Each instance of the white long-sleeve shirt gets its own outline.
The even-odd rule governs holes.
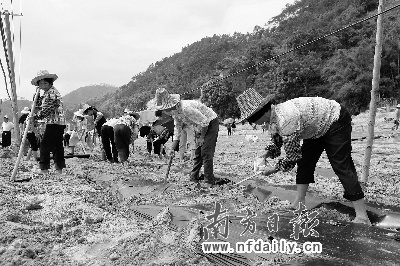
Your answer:
[[[174,119],[174,139],[179,140],[181,135],[183,124],[189,125],[193,125],[198,130],[202,127],[207,127],[211,121],[219,116],[210,108],[196,100],[181,100],[179,105],[178,105],[177,109],[171,112]]]

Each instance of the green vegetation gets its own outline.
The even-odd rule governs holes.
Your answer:
[[[90,85],[79,88],[73,91],[62,97],[63,102],[63,106],[65,110],[66,119],[69,120],[73,118],[73,112],[79,109],[83,103],[95,101],[113,93],[117,91],[118,87],[110,85],[104,84],[100,84],[96,85]],[[97,97],[93,97],[94,94]]]
[[[377,0],[356,0],[352,1],[342,0],[301,0],[287,6],[283,12],[267,23],[265,27],[256,26],[253,32],[248,34],[218,35],[204,38],[182,49],[182,51],[149,66],[147,70],[136,75],[116,92],[93,102],[99,109],[111,115],[117,115],[126,107],[138,110],[145,109],[146,102],[153,97],[156,89],[160,86],[164,86],[171,92],[183,94],[183,98],[192,99],[200,97],[201,85],[203,90],[202,100],[213,107],[222,118],[240,115],[234,98],[246,88],[253,87],[263,95],[274,94],[278,101],[304,96],[320,96],[335,99],[349,108],[353,115],[368,107],[371,87],[376,28],[376,18],[364,22],[339,33],[255,67],[223,80],[219,81],[221,74],[225,76],[254,65],[331,32],[377,13]],[[384,42],[382,56],[380,91],[380,98],[397,98],[400,79],[400,27],[399,29],[400,7],[384,14]],[[389,0],[385,2],[387,8],[395,5],[397,1]]]

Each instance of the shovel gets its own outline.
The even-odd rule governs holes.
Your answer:
[[[173,158],[173,156],[170,156],[168,163],[167,171],[165,177],[164,182],[165,183],[161,185],[154,191],[157,192],[161,192],[161,194],[167,189],[171,186],[171,184],[167,182],[167,181],[169,174]]]

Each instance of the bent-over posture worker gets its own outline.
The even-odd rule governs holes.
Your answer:
[[[195,154],[193,160],[193,167],[190,175],[190,179],[195,182],[199,182],[200,178],[199,174],[202,166],[204,165],[204,178],[205,182],[203,185],[208,188],[216,184],[216,180],[213,171],[213,161],[219,128],[219,120],[217,115],[212,109],[201,103],[195,100],[180,100],[180,94],[169,94],[165,87],[157,89],[154,101],[156,110],[161,110],[174,118],[174,131],[173,142],[171,152],[171,156],[173,156],[178,147],[182,129],[184,124],[191,125],[196,128],[199,133],[196,137],[196,145]]]
[[[241,120],[260,125],[267,123],[272,136],[272,143],[265,148],[264,158],[275,158],[280,156],[282,145],[286,153],[286,157],[279,159],[275,167],[267,167],[262,174],[267,176],[281,171],[286,172],[292,170],[297,163],[296,183],[297,187],[297,196],[291,207],[297,208],[300,202],[304,204],[307,191],[310,183],[314,183],[314,171],[321,154],[325,150],[332,167],[339,179],[344,189],[344,198],[352,202],[357,216],[352,222],[370,224],[366,211],[363,191],[358,180],[357,173],[351,155],[352,148],[351,143],[351,117],[348,110],[335,101],[317,97],[303,97],[294,99],[275,105],[272,97],[264,98],[253,89],[248,89],[236,98],[241,112]],[[299,141],[303,140],[302,146]]]

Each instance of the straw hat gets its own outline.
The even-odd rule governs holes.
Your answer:
[[[82,109],[82,113],[85,114],[89,108],[93,108],[93,107],[85,103],[84,105],[83,103]]]
[[[155,109],[158,110],[163,110],[168,109],[175,106],[179,103],[180,99],[180,95],[178,94],[169,94],[167,90],[164,88],[159,88],[156,90],[156,94],[154,99],[155,103]]]
[[[74,114],[75,116],[84,117],[83,110],[84,109],[79,109],[78,111],[74,112]]]
[[[137,120],[140,118],[140,114],[136,112],[132,111],[127,108],[124,110],[124,113],[132,116]]]
[[[53,82],[59,77],[55,74],[51,74],[46,70],[40,70],[37,74],[37,76],[36,77],[32,79],[31,84],[35,86],[37,86],[39,81],[46,78],[50,78],[53,79]]]
[[[8,119],[8,115],[4,115],[4,118]]]
[[[256,113],[256,112],[260,110],[271,101],[273,97],[272,96],[268,96],[264,98],[254,89],[253,88],[249,88],[241,94],[236,98],[239,108],[241,112],[241,117],[239,123],[245,120],[246,120]]]
[[[21,109],[21,114],[26,114],[30,113],[30,111],[29,107],[24,107],[22,111]]]

